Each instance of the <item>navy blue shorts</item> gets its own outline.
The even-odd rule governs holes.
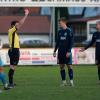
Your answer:
[[[98,66],[100,63],[100,56],[98,55],[96,55],[95,62]]]
[[[10,60],[10,65],[18,65],[20,54],[20,53],[18,48],[12,48],[14,49],[10,49],[9,48],[8,53]]]
[[[61,52],[58,51],[58,56],[57,63],[59,64],[63,64],[72,65],[72,53],[70,52],[71,53],[69,57],[67,59],[66,54],[67,53]]]

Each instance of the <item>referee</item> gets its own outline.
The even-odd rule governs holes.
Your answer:
[[[61,18],[59,21],[60,28],[61,28],[58,33],[57,40],[53,55],[55,58],[57,49],[58,49],[58,63],[60,66],[60,72],[62,80],[62,82],[61,86],[66,86],[67,85],[66,78],[65,66],[66,64],[68,68],[68,72],[70,80],[70,86],[74,86],[73,80],[73,76],[72,61],[72,55],[71,51],[73,44],[73,33],[71,29],[72,28],[70,28],[66,25],[67,21],[66,18]]]
[[[99,20],[96,24],[96,27],[97,31],[95,32],[94,33],[92,37],[92,39],[90,43],[85,47],[80,50],[80,52],[82,52],[89,48],[91,46],[95,43],[96,43],[95,57],[95,62],[97,66],[98,70],[98,74],[99,82],[100,85],[100,22]]]
[[[10,50],[9,48],[8,53],[10,60],[10,67],[8,75],[9,79],[9,88],[13,88],[15,85],[13,79],[15,68],[16,65],[17,67],[19,60],[20,54],[19,47],[20,49],[19,38],[17,31],[19,29],[20,29],[27,17],[29,13],[28,9],[25,9],[25,16],[19,21],[12,21],[11,23],[11,27],[8,31],[8,35]]]

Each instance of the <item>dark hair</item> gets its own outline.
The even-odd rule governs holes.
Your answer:
[[[61,17],[59,20],[59,21],[63,21],[63,22],[67,23],[67,19],[65,17]]]
[[[16,23],[18,23],[18,21],[12,21],[11,23],[11,27],[15,26]]]

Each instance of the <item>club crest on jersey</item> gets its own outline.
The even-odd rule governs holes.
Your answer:
[[[61,40],[66,40],[66,38],[67,37],[63,36],[62,35]]]
[[[65,31],[64,36],[67,36],[67,32],[66,33]]]

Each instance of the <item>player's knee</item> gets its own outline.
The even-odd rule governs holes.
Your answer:
[[[67,65],[68,69],[72,69],[72,65]]]
[[[65,69],[65,65],[64,64],[60,64],[60,69],[63,70]]]

